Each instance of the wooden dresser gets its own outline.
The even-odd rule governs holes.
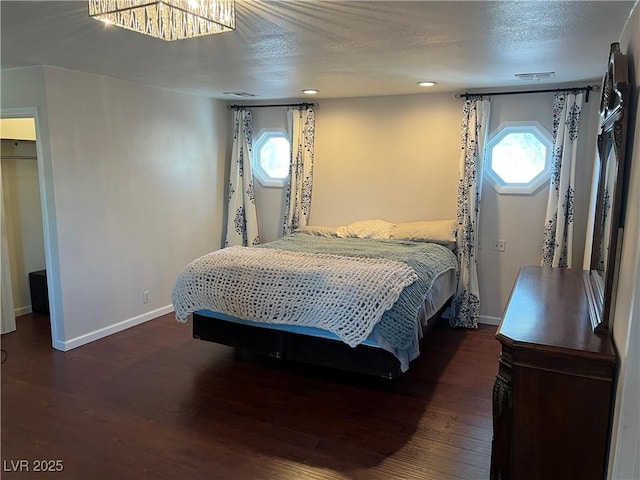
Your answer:
[[[616,356],[609,336],[598,336],[593,333],[590,323],[582,270],[525,267],[520,271],[496,336],[503,346],[493,394],[493,413],[494,435],[492,447],[491,480],[584,480],[605,478],[611,407]]]

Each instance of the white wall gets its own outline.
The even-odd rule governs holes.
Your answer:
[[[629,126],[627,147],[628,151],[627,159],[630,163],[629,187],[626,199],[626,209],[617,298],[614,311],[613,328],[613,337],[619,356],[619,373],[616,393],[608,479],[623,480],[640,478],[640,277],[640,67],[640,6],[636,4],[634,12],[621,36],[621,51],[628,54],[630,59],[630,77],[633,87],[633,100],[630,106]]]
[[[544,224],[549,188],[548,182],[530,195],[499,194],[485,178],[482,197],[480,228],[480,243],[478,272],[482,299],[491,299],[481,304],[481,321],[497,324],[506,304],[520,267],[527,265],[540,265]],[[573,267],[581,269],[584,247],[584,242],[596,138],[599,101],[598,96],[592,94],[588,103],[584,104],[581,114],[578,159],[576,174]],[[554,96],[553,92],[521,95],[494,96],[491,101],[490,137],[506,121],[538,121],[551,135],[553,131],[552,111]],[[506,240],[505,252],[494,251],[492,246],[495,239]]]
[[[363,219],[382,218],[397,222],[405,221],[454,218],[456,214],[457,174],[458,169],[461,103],[450,94],[322,100],[316,111],[316,131],[313,193],[311,211],[311,224],[340,225]],[[280,237],[283,212],[283,188],[263,187],[256,178],[255,187],[260,238],[263,243]],[[286,108],[257,108],[252,110],[254,138],[264,129],[287,129]]]
[[[50,67],[2,72],[2,107],[38,106],[45,134],[38,137],[50,143],[44,157],[46,183],[50,186],[48,201],[55,224],[49,231],[58,245],[52,255],[59,265],[59,274],[52,279],[59,287],[62,333],[54,342],[55,348],[68,349],[151,318],[170,309],[170,294],[178,272],[193,258],[220,247],[222,240],[224,165],[228,126],[228,113],[220,102],[110,78]],[[23,80],[34,80],[46,91],[46,97],[28,94],[23,87]],[[142,304],[143,291],[150,291],[150,303]]]
[[[424,94],[402,96],[322,100],[316,113],[316,131],[314,180],[310,222],[317,225],[342,225],[358,220],[380,218],[395,222],[447,219],[456,217],[457,176],[459,154],[461,102],[450,94]]]
[[[2,140],[2,188],[8,237],[8,246],[11,270],[13,301],[16,316],[31,312],[31,304],[28,273],[45,269],[45,259],[41,204],[35,143]]]
[[[387,97],[322,100],[316,114],[315,170],[310,223],[318,225],[339,225],[362,219],[381,218],[396,222],[455,218],[456,212],[461,113],[463,102],[452,94],[423,94]],[[497,195],[494,189],[484,185],[480,230],[479,272],[481,284],[481,320],[487,322],[498,323],[519,268],[525,265],[540,265],[543,229],[548,190],[546,186],[529,196]],[[503,121],[537,120],[551,132],[553,94],[493,96],[490,130],[496,129]],[[576,195],[589,199],[591,175],[596,132],[594,120],[597,116],[598,98],[593,95],[583,111],[580,156],[585,164],[578,174],[579,190]],[[581,263],[587,212],[586,204],[580,203],[576,213],[575,258]],[[489,248],[494,238],[507,240],[506,252],[496,252]]]
[[[30,67],[2,71],[0,86],[0,111],[2,118],[15,117],[30,117],[35,118],[39,180],[43,218],[43,231],[45,247],[45,259],[48,279],[50,311],[53,347],[63,350],[65,337],[59,262],[57,228],[50,144],[49,139],[49,128],[46,87],[45,89],[44,67]]]

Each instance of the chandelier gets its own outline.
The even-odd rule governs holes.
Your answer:
[[[232,31],[235,29],[235,0],[89,0],[89,16],[101,21],[165,40],[170,41]]]

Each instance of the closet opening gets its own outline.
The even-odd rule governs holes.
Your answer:
[[[41,338],[51,342],[51,327],[49,311],[49,298],[46,271],[45,234],[41,192],[35,117],[6,117],[0,118],[0,144],[1,150],[0,175],[1,179],[0,190],[2,232],[1,271],[0,275],[1,293],[1,333],[4,335],[23,328],[34,330],[34,338]]]

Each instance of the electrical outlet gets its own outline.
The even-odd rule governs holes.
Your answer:
[[[495,251],[499,251],[504,252],[506,248],[506,241],[502,239],[495,239],[493,244],[493,248]]]
[[[144,291],[142,295],[142,299],[144,304],[145,304],[149,303],[149,299],[150,293],[149,291]]]

